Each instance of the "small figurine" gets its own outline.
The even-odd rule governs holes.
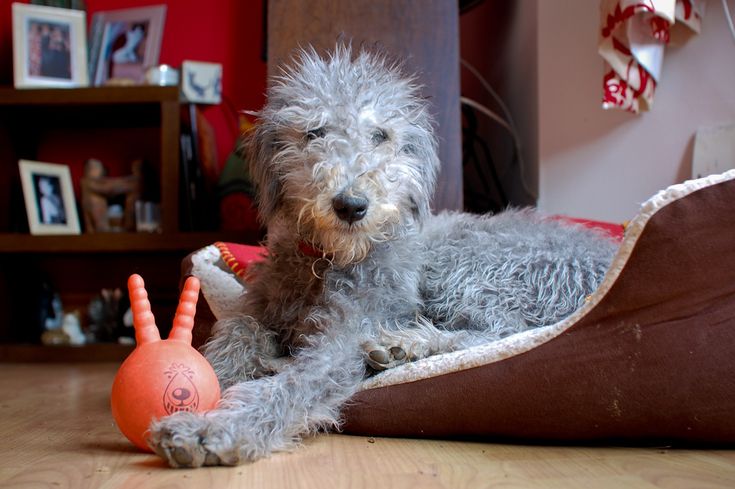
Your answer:
[[[126,329],[124,325],[124,314],[127,309],[128,299],[120,288],[115,289],[102,289],[99,295],[95,296],[89,303],[87,311],[88,322],[87,329],[88,338],[89,342],[110,342],[117,341],[120,336],[126,336]]]
[[[131,175],[120,177],[108,177],[106,169],[101,161],[96,159],[89,159],[85,165],[84,176],[81,181],[82,205],[85,227],[88,233],[112,231],[108,209],[109,199],[116,197],[124,196],[124,202],[122,220],[122,230],[129,231],[135,230],[135,202],[141,199],[143,187],[143,160],[137,160],[132,163]]]
[[[63,314],[63,320],[60,327],[46,330],[41,336],[41,343],[48,346],[56,346],[65,345],[78,346],[86,344],[86,338],[82,330],[77,311],[72,313]]]
[[[62,302],[59,294],[51,289],[47,283],[43,283],[41,293],[39,297],[40,307],[38,309],[40,315],[39,320],[42,326],[41,343],[45,345],[64,345],[69,344],[69,338],[62,328],[63,317],[64,315]]]
[[[69,344],[73,346],[80,346],[86,344],[86,337],[82,330],[78,312],[64,314],[61,329],[69,338]]]

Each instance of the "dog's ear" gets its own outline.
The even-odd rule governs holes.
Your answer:
[[[436,149],[434,145],[429,146],[421,145],[417,156],[423,163],[422,169],[423,177],[423,187],[419,193],[413,197],[417,202],[415,217],[418,222],[422,222],[431,215],[431,201],[436,189],[436,182],[439,165],[439,160]],[[433,143],[433,137],[429,136],[429,138]]]
[[[282,193],[282,188],[277,170],[274,166],[274,156],[277,144],[276,136],[277,132],[275,127],[262,119],[245,135],[243,147],[249,166],[249,173],[255,187],[259,217],[264,224],[270,220],[280,204]]]
[[[414,119],[403,143],[401,151],[413,159],[417,169],[421,174],[421,178],[414,181],[415,189],[412,190],[410,197],[412,213],[417,222],[422,223],[431,213],[431,200],[434,194],[440,165],[438,154],[438,144],[433,131],[433,120],[425,109],[418,111],[420,115]]]

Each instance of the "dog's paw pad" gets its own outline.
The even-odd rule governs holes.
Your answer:
[[[396,346],[389,349],[390,353],[393,357],[396,360],[400,361],[405,359],[406,357],[406,353],[404,349],[400,347]]]
[[[380,349],[378,350],[373,350],[368,353],[368,357],[371,362],[383,365],[387,364],[391,361],[391,356],[389,352],[385,350]]]
[[[387,349],[372,342],[367,342],[363,347],[365,354],[365,360],[369,367],[376,371],[383,371],[400,365],[409,360],[408,356],[405,350],[399,346],[395,346]]]
[[[191,468],[203,466],[226,465],[235,465],[240,462],[237,447],[228,448],[223,441],[228,438],[207,422],[206,418],[190,413],[179,413],[157,421],[152,425],[149,438],[150,445],[153,450],[173,467]],[[217,446],[217,451],[211,448]]]
[[[208,451],[206,453],[204,464],[206,466],[232,465],[235,465],[233,464],[224,464],[218,455],[212,452]]]
[[[182,447],[176,447],[171,450],[170,449],[168,454],[177,466],[184,467],[193,467],[194,457],[190,451]]]

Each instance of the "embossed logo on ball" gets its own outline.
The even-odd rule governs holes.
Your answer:
[[[199,396],[198,391],[193,381],[194,371],[184,364],[172,363],[170,367],[165,371],[165,375],[170,379],[163,396],[164,408],[169,415],[180,411],[185,411],[192,412],[198,409],[199,401]]]

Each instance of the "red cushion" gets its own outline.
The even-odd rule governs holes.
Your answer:
[[[267,249],[264,247],[224,242],[216,242],[215,245],[220,251],[222,257],[225,262],[236,275],[244,278],[247,268],[251,263],[261,261],[267,256]]]
[[[563,216],[554,216],[554,219],[558,219],[567,222],[579,224],[589,228],[603,231],[611,237],[618,241],[622,241],[625,229],[625,224],[620,224],[586,219]]]

